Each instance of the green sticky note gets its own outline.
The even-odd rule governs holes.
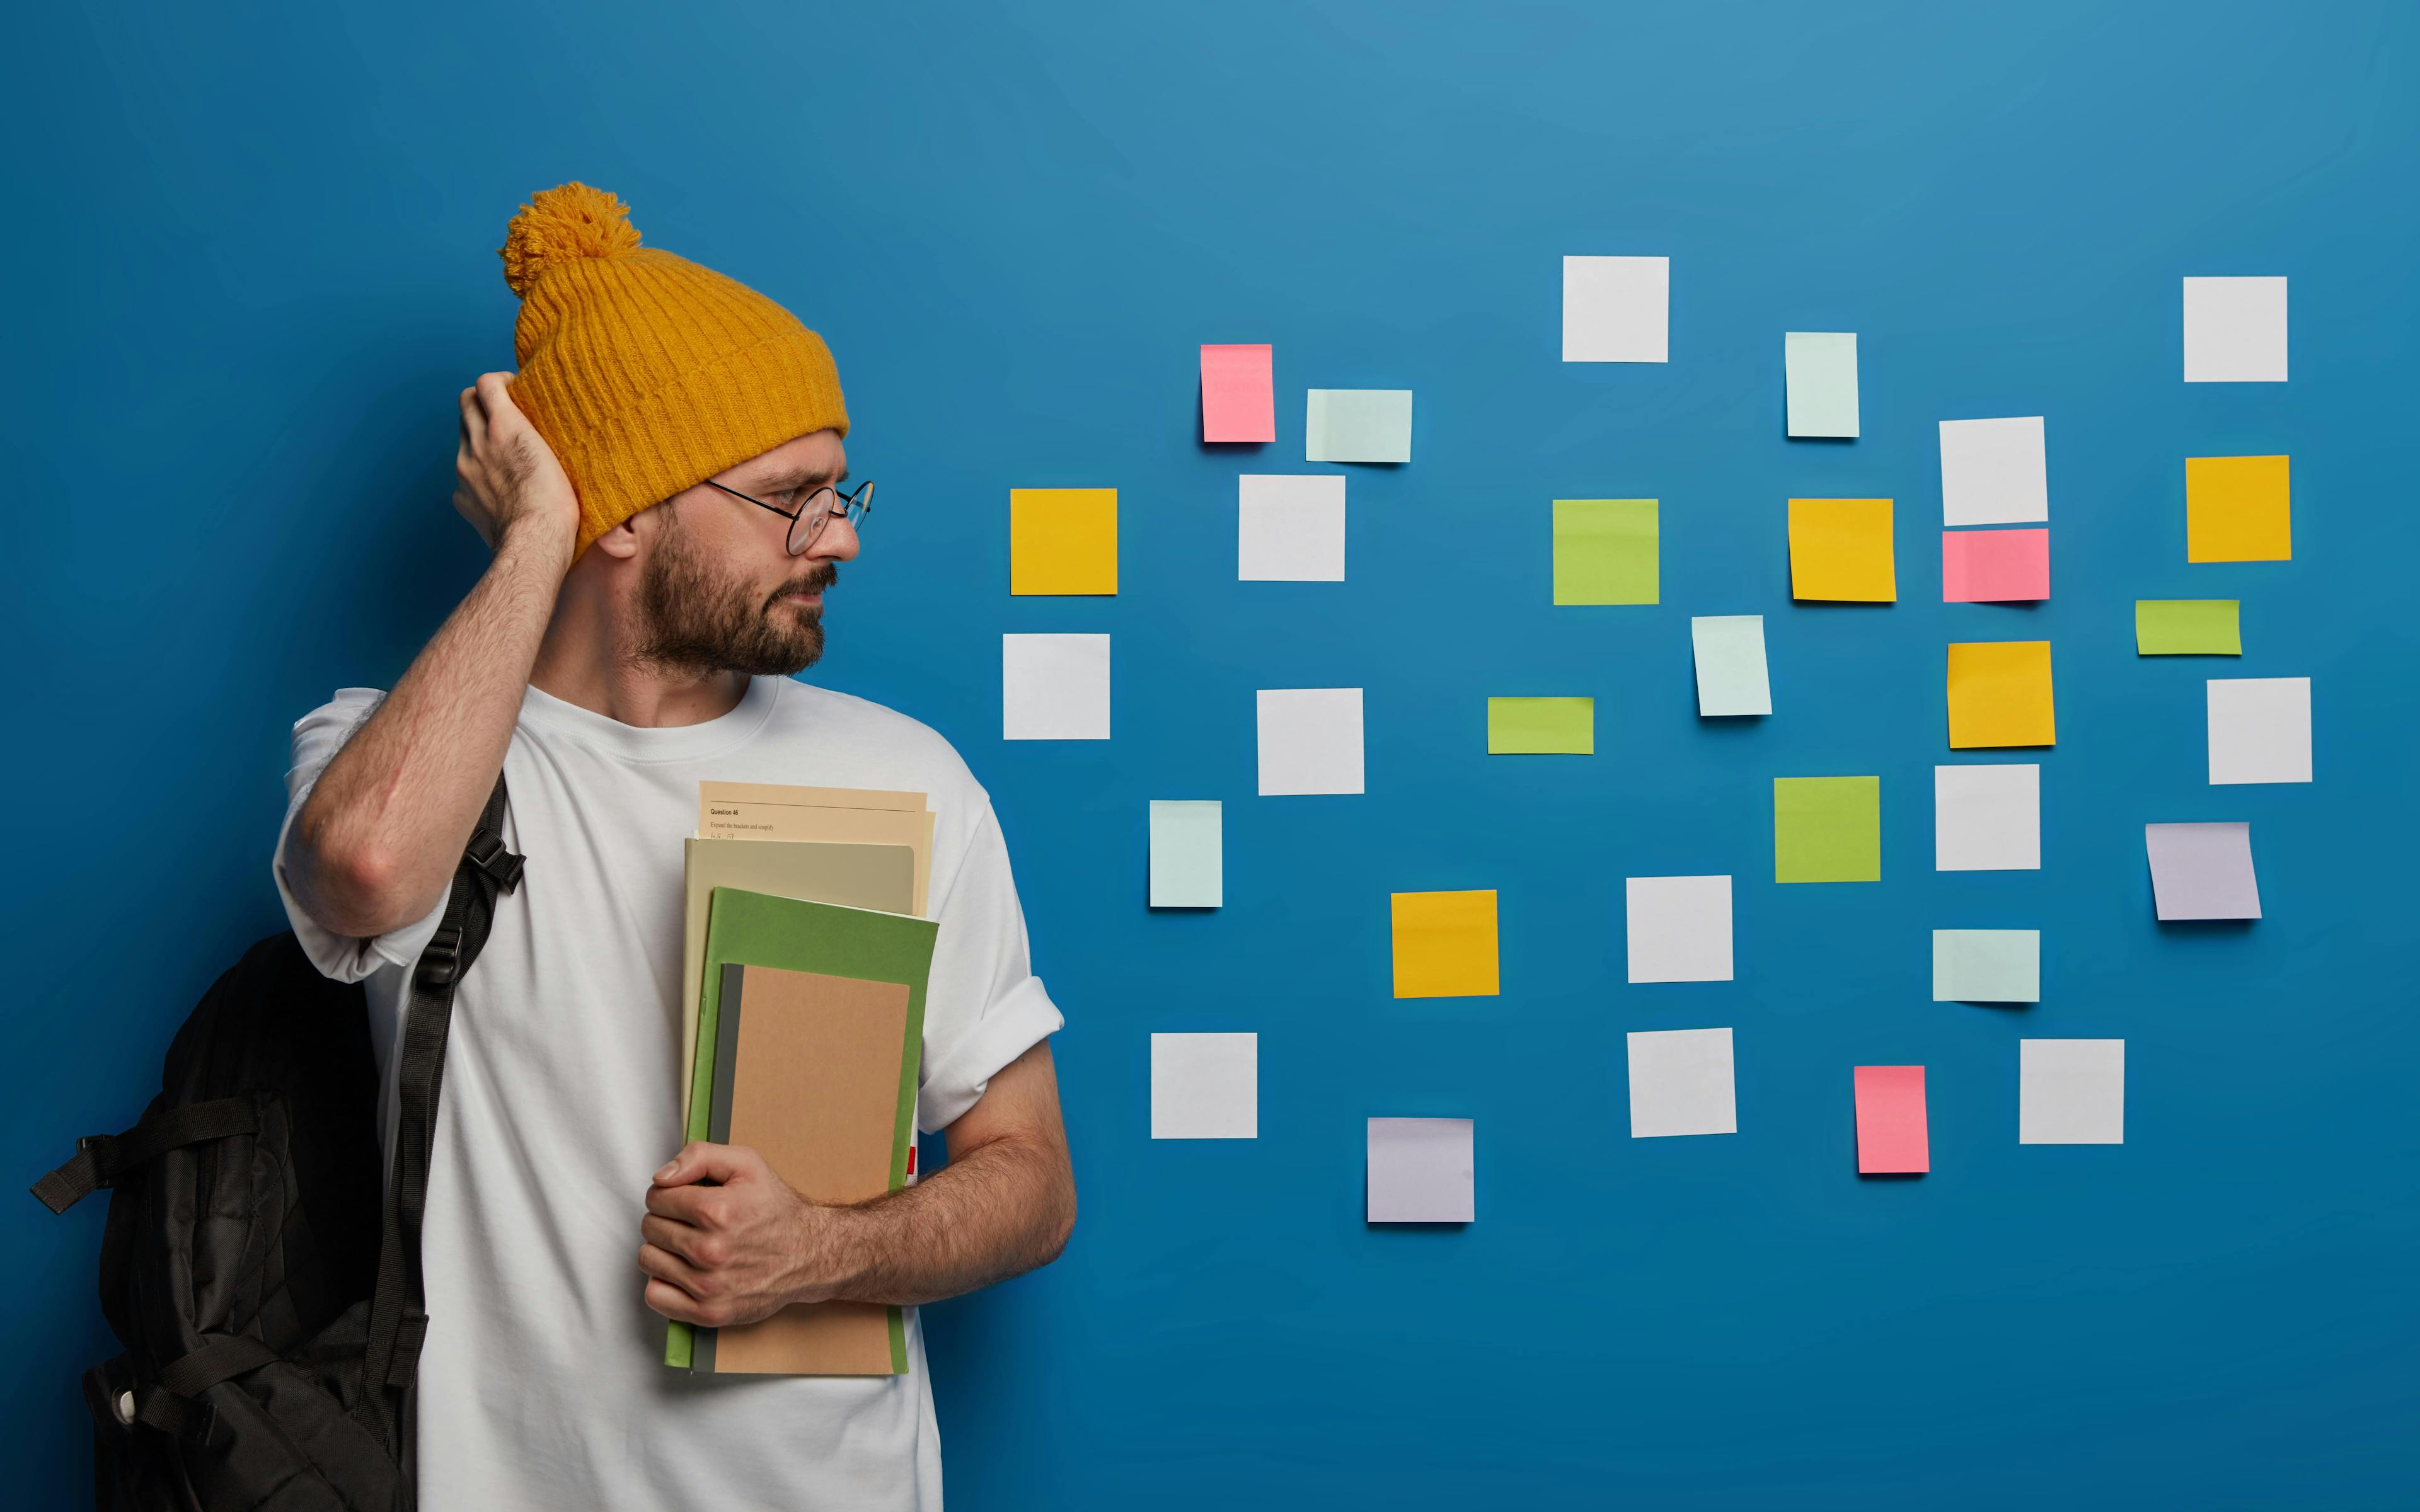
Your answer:
[[[1553,604],[1560,605],[1658,604],[1659,501],[1646,500],[1557,500],[1553,501]]]
[[[1222,805],[1218,800],[1151,800],[1149,808],[1149,906],[1156,908],[1216,908],[1223,905]]]
[[[2036,930],[1936,930],[1932,932],[1932,999],[1937,1002],[2040,1002],[2040,932]]]
[[[1774,779],[1774,813],[1776,883],[1866,882],[1881,880],[1878,776]]]
[[[1410,460],[1412,390],[1339,390],[1311,389],[1307,397],[1306,456],[1309,461],[1404,463]]]
[[[1491,697],[1488,701],[1487,749],[1490,754],[1593,754],[1593,699],[1585,697]]]
[[[1856,337],[1853,332],[1785,332],[1785,367],[1788,435],[1792,438],[1856,438],[1859,434],[1859,419]]]
[[[2135,607],[2138,655],[2241,655],[2240,600],[2137,600]]]

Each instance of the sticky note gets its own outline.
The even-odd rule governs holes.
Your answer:
[[[2137,600],[2135,607],[2137,655],[2242,655],[2239,600]]]
[[[2031,1003],[2040,1001],[2040,932],[2036,930],[1936,930],[1932,932],[1932,1000],[1938,1002]]]
[[[1731,878],[1728,875],[1625,878],[1627,980],[1633,983],[1733,980]]]
[[[1487,748],[1489,754],[1593,754],[1593,699],[1586,697],[1492,697],[1487,700]]]
[[[1736,1134],[1732,1029],[1723,1028],[1629,1032],[1626,1038],[1631,1131],[1633,1138]]]
[[[2156,917],[2163,921],[2260,918],[2261,913],[2247,822],[2147,824],[2146,840],[2154,889]]]
[[[1947,647],[1947,684],[1950,748],[1962,748],[2055,745],[2055,725],[2050,641],[1952,643]]]
[[[1785,368],[1788,435],[1792,438],[1856,438],[1859,434],[1858,383],[1856,336],[1852,332],[1785,332]]]
[[[1773,781],[1776,883],[1873,882],[1881,880],[1878,776],[1853,777],[1779,778]]]
[[[1203,442],[1269,442],[1274,440],[1273,349],[1269,345],[1202,345],[1200,349],[1200,379]]]
[[[2124,1115],[2124,1040],[2020,1040],[2020,1144],[2123,1144]]]
[[[1363,793],[1363,690],[1359,688],[1264,689],[1256,692],[1258,766],[1258,792],[1264,795],[1349,794]]]
[[[1245,473],[1238,478],[1238,580],[1343,581],[1345,575],[1345,477],[1342,474],[1267,475]]]
[[[1402,463],[1410,460],[1412,390],[1334,390],[1311,389],[1307,393],[1306,460],[1331,462]]]
[[[1366,1218],[1369,1223],[1470,1223],[1475,1219],[1475,1124],[1473,1119],[1435,1118],[1371,1118],[1367,1119]]]
[[[1918,1174],[1930,1171],[1924,1066],[1856,1066],[1853,1072],[1859,1175]]]
[[[1761,615],[1696,616],[1690,621],[1699,715],[1703,717],[1759,716],[1772,713]]]
[[[1943,602],[2001,602],[2046,600],[2050,595],[2049,532],[2046,528],[1945,532],[1942,538]]]
[[[1553,602],[1557,605],[1651,605],[1659,602],[1659,503],[1650,500],[1557,500],[1553,501]]]
[[[2289,459],[2284,455],[2191,457],[2186,459],[2188,561],[2198,563],[2291,560]]]
[[[1004,634],[1003,640],[1003,739],[1109,739],[1109,637],[1105,634]]]
[[[1792,499],[1788,502],[1792,598],[1812,601],[1894,602],[1896,594],[1890,499]]]
[[[1945,527],[2047,522],[2046,447],[2043,416],[1943,421],[1938,424]]]
[[[1490,890],[1401,893],[1390,894],[1394,996],[1398,998],[1498,995],[1497,892]]]
[[[2034,764],[1936,765],[1935,769],[1936,871],[2039,870],[2040,863],[2040,766]]]
[[[1223,905],[1223,810],[1219,800],[1152,800],[1149,805],[1149,906],[1156,908],[1216,908]]]
[[[2310,678],[2210,679],[2207,683],[2209,781],[2214,785],[2313,781]]]
[[[2288,278],[2282,277],[2183,277],[2183,380],[2189,382],[2288,381]]]
[[[1257,1033],[1155,1033],[1151,1035],[1151,1137],[1155,1139],[1249,1139],[1257,1137]]]
[[[1011,593],[1015,595],[1068,594],[1114,594],[1117,591],[1117,512],[1115,488],[1016,488],[1011,490]]]
[[[1667,256],[1565,255],[1562,260],[1562,361],[1568,362],[1664,363],[1668,361],[1669,262]]]

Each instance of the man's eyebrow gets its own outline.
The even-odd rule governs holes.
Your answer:
[[[822,469],[792,468],[770,475],[750,486],[755,491],[780,491],[809,484],[836,484],[846,481],[849,474],[845,467],[836,477]]]

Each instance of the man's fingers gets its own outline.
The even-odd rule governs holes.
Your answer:
[[[692,1266],[710,1267],[721,1264],[727,1256],[727,1242],[696,1227],[650,1212],[642,1218],[642,1236],[653,1245],[667,1251]]]
[[[658,1187],[685,1185],[703,1180],[725,1182],[753,1174],[762,1162],[753,1149],[748,1147],[692,1140],[666,1165],[654,1174],[653,1182]]]
[[[722,1215],[721,1196],[717,1189],[692,1186],[677,1187],[650,1187],[644,1198],[648,1213],[700,1228],[719,1227]]]
[[[648,1306],[659,1314],[674,1319],[704,1326],[718,1326],[714,1320],[718,1315],[676,1286],[659,1278],[650,1278],[644,1288],[644,1299]]]
[[[714,1283],[678,1256],[653,1242],[644,1242],[637,1253],[640,1268],[651,1276],[674,1285],[693,1298],[709,1297],[714,1289]]]

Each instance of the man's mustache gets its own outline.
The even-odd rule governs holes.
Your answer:
[[[784,585],[776,591],[768,603],[792,594],[819,594],[832,586],[837,581],[837,563],[826,562],[803,577]]]

